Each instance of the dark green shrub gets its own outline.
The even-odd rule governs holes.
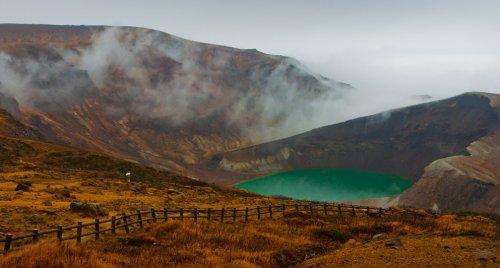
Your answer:
[[[347,235],[340,231],[335,229],[323,227],[318,229],[313,232],[313,237],[321,239],[322,238],[328,238],[334,241],[339,242],[345,242],[349,239]]]

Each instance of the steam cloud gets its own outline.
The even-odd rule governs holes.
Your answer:
[[[30,108],[56,113],[79,103],[85,98],[99,98],[104,101],[107,115],[118,118],[129,115],[137,115],[156,124],[179,127],[200,122],[211,122],[222,115],[224,127],[237,126],[242,135],[255,141],[264,141],[287,136],[350,118],[352,104],[356,102],[356,92],[348,85],[325,78],[319,75],[312,75],[304,66],[292,59],[278,56],[265,56],[256,51],[245,51],[196,43],[158,32],[144,29],[111,27],[93,34],[94,41],[91,46],[74,49],[47,48],[31,57],[16,57],[0,52],[0,93],[14,97],[20,104]]]

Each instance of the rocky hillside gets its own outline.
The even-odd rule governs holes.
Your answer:
[[[304,119],[316,114],[316,103],[339,98],[351,86],[309,73],[299,62],[290,58],[263,54],[255,50],[243,50],[194,42],[149,29],[126,27],[23,25],[0,24],[0,107],[49,141],[96,150],[114,156],[158,167],[189,173],[190,166],[208,159],[214,154],[285,136],[318,126],[319,122]]]
[[[92,221],[95,216],[106,216],[123,212],[166,207],[170,208],[192,206],[200,207],[229,205],[234,206],[266,205],[283,201],[258,196],[232,188],[205,183],[166,171],[159,170],[107,156],[97,152],[31,139],[12,138],[4,136],[2,117],[0,112],[0,215],[0,237],[4,237],[7,232],[21,233],[31,229],[54,228],[59,224],[64,225],[74,224],[79,221]],[[131,172],[131,181],[127,182],[125,172]],[[25,129],[21,124],[18,129]]]
[[[42,138],[42,135],[33,129],[23,124],[17,120],[10,114],[7,111],[0,109],[0,135],[3,136],[17,137],[21,138],[40,139]]]
[[[416,184],[401,196],[400,204],[430,208],[435,203],[444,210],[469,209],[499,213],[500,204],[499,193],[500,142],[499,138],[500,124],[500,108],[499,95],[482,93],[468,93],[452,98],[390,111],[383,113],[317,129],[292,137],[215,156],[207,163],[205,172],[215,180],[222,177],[224,182],[233,182],[286,170],[333,167],[372,170],[397,174],[412,180]]]

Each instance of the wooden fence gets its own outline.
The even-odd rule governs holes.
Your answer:
[[[266,218],[271,218],[290,210],[294,210],[314,214],[320,213],[325,215],[338,216],[350,216],[354,217],[358,216],[377,217],[381,218],[387,215],[400,215],[405,219],[412,219],[416,220],[419,217],[427,217],[428,215],[406,210],[399,210],[331,203],[297,203],[291,204],[260,206],[249,208],[223,208],[219,209],[205,208],[201,209],[197,208],[187,209],[182,208],[170,209],[165,208],[161,209],[152,209],[145,211],[137,211],[129,214],[123,213],[105,220],[97,219],[92,222],[83,223],[79,221],[76,225],[66,226],[59,226],[53,229],[41,230],[35,229],[28,233],[15,236],[10,233],[0,239],[4,246],[3,252],[6,253],[15,248],[20,248],[24,244],[34,243],[45,237],[54,236],[59,242],[67,240],[76,240],[78,244],[84,237],[93,236],[95,240],[99,239],[101,234],[107,233],[114,234],[120,230],[129,233],[131,228],[137,227],[142,228],[146,223],[176,219],[180,220],[189,219],[196,221],[203,219],[211,221],[218,221],[222,223],[228,221],[236,222],[241,219],[241,222],[246,222],[252,219],[260,220]]]

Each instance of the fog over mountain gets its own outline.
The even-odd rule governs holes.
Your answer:
[[[54,1],[49,5],[36,1],[25,0],[2,4],[2,22],[68,24],[123,25],[140,26],[159,30],[193,40],[242,48],[255,48],[266,53],[291,56],[304,63],[312,72],[348,82],[358,89],[339,111],[327,119],[331,123],[423,101],[417,95],[429,95],[436,99],[448,97],[468,91],[500,92],[500,37],[497,33],[500,23],[500,19],[497,15],[500,5],[499,1],[393,1],[255,1],[244,3],[229,1],[204,2],[200,1],[94,1]],[[28,6],[37,13],[22,12]]]
[[[13,97],[24,107],[56,113],[81,102],[82,98],[93,96],[107,96],[108,101],[104,113],[115,118],[133,115],[180,128],[199,120],[219,116],[224,120],[224,125],[234,125],[247,137],[255,141],[269,140],[284,137],[327,124],[344,105],[344,96],[348,97],[353,89],[349,85],[326,78],[318,74],[311,75],[299,61],[283,56],[272,56],[258,64],[266,55],[255,50],[239,50],[200,44],[156,31],[131,27],[85,28],[83,36],[77,37],[81,46],[68,46],[77,35],[63,37],[57,35],[57,31],[81,31],[82,27],[62,27],[14,25],[0,25],[0,31],[3,35],[0,39],[0,94]],[[40,47],[36,46],[49,36],[53,39]],[[61,38],[66,45],[56,44]],[[2,107],[15,115],[10,107]],[[92,45],[86,46],[89,41]]]
[[[285,56],[264,54],[256,50],[246,50],[195,42],[155,30],[133,27],[30,25],[24,24],[0,24],[0,107],[21,122],[39,132],[44,138],[54,142],[93,149],[109,154],[159,167],[183,171],[189,166],[209,159],[215,154],[299,133],[328,123],[345,104],[354,88],[347,84],[308,71],[299,61]]]

